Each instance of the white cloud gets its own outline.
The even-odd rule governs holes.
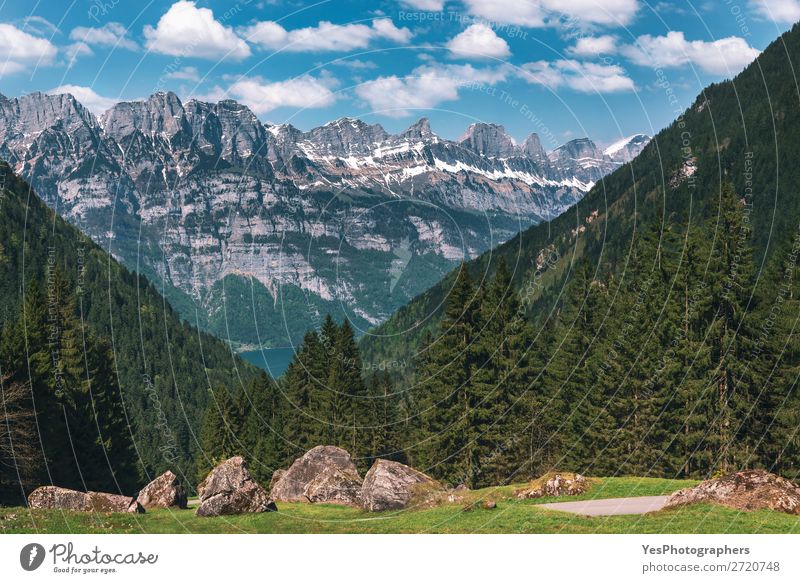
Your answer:
[[[633,80],[627,77],[623,68],[615,65],[605,65],[562,59],[554,62],[540,61],[529,63],[522,66],[521,77],[528,82],[545,86],[553,90],[565,87],[584,93],[612,93],[626,91],[632,91],[636,88]]]
[[[623,26],[632,22],[639,7],[638,0],[541,0],[544,6],[553,13],[574,19],[581,24],[594,24],[616,26]]]
[[[24,69],[31,69],[37,66],[51,64],[57,53],[56,47],[46,39],[36,37],[21,30],[10,24],[2,23],[0,27],[0,77],[18,72]]]
[[[406,7],[429,11],[442,11],[446,0],[401,0],[401,4]]]
[[[505,40],[501,38],[486,24],[473,24],[448,42],[447,47],[455,57],[488,58],[504,58],[511,55],[509,46]]]
[[[372,109],[390,117],[403,117],[411,114],[412,109],[429,109],[443,102],[455,100],[459,95],[459,89],[473,85],[493,85],[506,79],[509,67],[504,66],[496,68],[478,68],[468,65],[423,65],[413,70],[411,74],[405,77],[399,77],[395,75],[381,77],[364,83],[356,88],[356,94],[369,105]]]
[[[190,81],[194,82],[199,81],[200,77],[197,67],[187,66],[165,74],[165,78],[170,79],[174,79]]]
[[[79,102],[95,114],[99,114],[107,110],[118,102],[118,100],[98,95],[95,91],[88,87],[73,85],[62,85],[46,92],[51,95],[68,93],[73,95]]]
[[[332,90],[333,82],[329,79],[322,79],[309,76],[303,76],[297,78],[275,82],[270,82],[257,78],[242,78],[232,84],[226,93],[235,97],[255,112],[260,115],[281,107],[310,108],[327,107],[336,101],[336,94]],[[212,91],[212,95],[216,95],[220,98],[216,91]]]
[[[702,41],[687,41],[681,31],[671,31],[665,36],[654,37],[650,35],[644,35],[637,38],[636,44],[622,47],[621,52],[636,64],[644,66],[678,67],[688,64],[692,64],[708,74],[728,75],[737,73],[758,56],[759,50],[749,46],[742,37],[729,37],[710,42]]]
[[[576,56],[590,57],[607,54],[614,54],[617,50],[617,43],[618,39],[614,36],[608,35],[603,35],[596,37],[583,37],[579,38],[575,45],[566,51],[570,54]]]
[[[31,32],[38,36],[52,36],[59,32],[58,27],[48,20],[39,16],[28,16],[21,20],[21,29],[27,32]]]
[[[138,50],[138,44],[131,39],[127,37],[127,30],[121,23],[111,22],[99,28],[81,27],[77,27],[72,30],[70,34],[70,39],[89,45],[95,45],[133,50]]]
[[[530,27],[540,27],[545,25],[546,12],[543,8],[541,0],[464,0],[469,13],[482,19],[502,24],[512,24]]]
[[[378,65],[374,61],[343,58],[330,62],[330,64],[340,66],[354,70],[369,70],[378,68]]]
[[[213,12],[206,8],[197,8],[194,1],[180,0],[172,5],[160,19],[156,27],[145,25],[144,32],[147,48],[155,52],[174,56],[219,59],[242,60],[252,53],[247,43],[236,35],[232,28],[225,26],[214,18]]]
[[[751,5],[756,12],[763,17],[781,23],[792,24],[800,20],[800,1],[796,0],[751,0]]]
[[[401,43],[407,42],[413,36],[409,28],[397,28],[390,18],[379,18],[372,21],[371,25],[363,24],[351,24],[341,25],[322,20],[317,26],[288,31],[276,22],[268,21],[259,22],[240,31],[250,42],[267,49],[280,49],[293,52],[342,51],[367,48],[373,40],[386,39]]]
[[[93,55],[93,52],[89,45],[83,42],[77,42],[69,45],[64,49],[65,54],[67,58],[69,67],[73,66],[80,56],[89,56]]]
[[[617,26],[630,24],[639,8],[638,0],[464,0],[468,13],[492,22],[530,27],[541,27],[562,19],[570,19],[577,25],[606,25]]]

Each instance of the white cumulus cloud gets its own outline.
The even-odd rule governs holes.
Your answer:
[[[93,51],[89,45],[83,42],[77,42],[71,44],[64,48],[64,52],[67,58],[68,66],[72,67],[78,59],[80,57],[93,55]]]
[[[529,27],[540,27],[545,25],[546,12],[540,0],[464,0],[467,10],[471,15],[501,24],[511,24]]]
[[[479,23],[472,25],[449,41],[447,47],[455,57],[480,58],[504,58],[510,56],[511,52],[508,43],[497,35],[487,24]]]
[[[200,75],[197,68],[192,66],[186,66],[169,72],[165,74],[165,78],[183,80],[194,82],[199,81]]]
[[[622,47],[621,52],[635,64],[646,66],[677,67],[690,64],[707,73],[722,75],[731,75],[737,73],[758,56],[759,51],[749,45],[742,37],[729,37],[713,41],[688,41],[681,31],[672,31],[663,36],[645,35],[638,37],[635,44]]]
[[[89,87],[67,84],[52,89],[46,93],[53,95],[69,93],[73,95],[79,102],[95,114],[99,114],[109,109],[119,101],[117,100],[99,95]]]
[[[765,18],[779,23],[792,24],[800,20],[800,1],[796,0],[751,0],[750,4],[759,15]]]
[[[595,37],[582,37],[578,39],[575,45],[567,50],[568,53],[575,56],[589,57],[607,54],[614,54],[617,50],[617,37],[610,35],[603,35]]]
[[[212,10],[205,8],[198,8],[194,1],[180,0],[172,5],[160,19],[155,27],[148,25],[143,29],[147,48],[154,52],[175,56],[238,61],[248,57],[251,53],[249,46],[232,29],[215,19]]]
[[[70,39],[82,43],[107,47],[121,48],[131,50],[138,50],[138,44],[127,36],[127,30],[122,24],[115,22],[111,22],[103,26],[95,28],[85,27],[76,27],[70,33]]]
[[[565,87],[584,93],[613,93],[627,91],[632,91],[636,88],[633,80],[626,75],[623,68],[615,65],[604,65],[568,59],[563,59],[552,62],[542,61],[533,62],[523,65],[519,74],[527,82],[544,86],[554,90]]]
[[[266,49],[280,49],[293,52],[347,51],[366,48],[373,40],[384,39],[401,43],[407,42],[413,36],[409,28],[399,28],[388,18],[377,18],[368,25],[361,23],[341,25],[325,21],[319,22],[317,26],[288,30],[276,22],[270,21],[263,21],[244,28],[240,31],[249,41]]]
[[[506,79],[508,75],[508,66],[493,68],[478,68],[468,65],[423,65],[414,69],[410,75],[403,77],[394,75],[381,77],[364,83],[356,88],[356,94],[374,110],[391,117],[403,117],[409,115],[416,109],[429,109],[441,103],[458,99],[460,89],[473,85],[494,85]]]
[[[638,0],[541,0],[545,8],[556,15],[573,19],[578,23],[584,25],[591,24],[615,26],[623,26],[632,23],[639,8]]]
[[[21,30],[10,24],[0,22],[0,77],[15,73],[25,69],[32,69],[40,65],[50,65],[58,52],[56,47],[47,39],[36,37]]]
[[[321,79],[306,75],[288,80],[271,82],[256,77],[239,79],[230,86],[225,95],[234,97],[260,115],[281,107],[308,108],[315,108],[326,107],[334,103],[337,94],[332,90],[335,83],[328,79]],[[211,91],[220,98],[219,92]]]
[[[401,0],[401,5],[411,8],[428,11],[440,11],[444,8],[445,0]]]
[[[622,26],[631,23],[639,7],[638,0],[464,0],[468,12],[472,15],[492,22],[530,27],[541,27],[560,20],[569,20],[577,26],[599,25]]]

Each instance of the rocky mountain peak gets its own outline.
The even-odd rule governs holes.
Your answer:
[[[535,160],[540,161],[546,159],[546,153],[541,143],[539,136],[535,133],[531,133],[524,141],[521,148],[522,154]]]
[[[17,137],[22,138],[27,146],[47,129],[57,129],[67,133],[75,140],[81,141],[89,137],[98,130],[97,119],[70,94],[47,94],[39,92],[34,92],[17,98],[0,100],[0,142]]]
[[[634,134],[615,142],[605,149],[603,153],[621,163],[625,163],[630,161],[638,155],[644,147],[648,144],[651,139],[647,134]]]
[[[399,135],[400,138],[412,140],[429,140],[435,136],[431,129],[429,119],[426,117],[422,117]]]
[[[118,140],[123,139],[138,130],[145,135],[161,135],[167,137],[172,137],[185,127],[185,111],[183,105],[177,95],[171,92],[159,92],[152,95],[145,101],[122,102],[118,103],[104,113],[101,118],[101,123],[107,136]]]
[[[458,139],[458,143],[463,147],[470,149],[482,156],[502,158],[513,156],[515,152],[515,144],[513,140],[506,132],[504,126],[491,123],[476,123],[469,126],[465,133]]]
[[[552,152],[559,156],[565,156],[573,159],[590,158],[602,159],[603,155],[592,140],[588,138],[579,138],[570,141],[557,148]]]
[[[370,125],[359,119],[344,117],[328,123],[320,127],[314,128],[305,134],[305,139],[319,152],[329,155],[348,156],[356,154],[365,154],[369,152],[378,144],[386,140],[390,136],[381,125],[375,124]]]

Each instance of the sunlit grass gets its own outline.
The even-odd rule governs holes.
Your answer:
[[[4,508],[0,509],[0,532],[9,533],[45,532],[50,533],[752,533],[777,533],[800,532],[800,517],[770,511],[742,512],[720,506],[703,504],[638,516],[585,517],[547,510],[537,506],[555,499],[517,500],[513,496],[516,485],[467,492],[459,502],[433,508],[380,513],[369,513],[343,506],[279,503],[279,512],[211,518],[196,517],[193,509],[152,511],[142,515],[85,513]],[[600,478],[589,492],[568,500],[668,494],[697,482],[644,478]],[[491,511],[478,507],[465,512],[464,506],[479,500],[494,500],[498,506]]]

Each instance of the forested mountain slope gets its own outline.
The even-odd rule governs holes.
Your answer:
[[[147,280],[128,271],[84,235],[55,215],[7,165],[0,163],[0,324],[2,328],[1,365],[6,387],[16,383],[29,383],[29,392],[40,399],[35,406],[40,437],[59,424],[66,415],[71,434],[55,433],[36,439],[33,455],[46,456],[48,468],[40,468],[36,479],[58,481],[57,485],[112,487],[115,478],[120,487],[133,488],[147,477],[169,468],[193,476],[200,417],[204,411],[212,384],[233,388],[255,377],[255,369],[234,355],[226,344],[183,323],[168,303]],[[79,458],[88,448],[75,433],[79,429],[87,434],[84,439],[109,452],[103,468],[82,467]],[[108,414],[96,416],[86,410],[103,406]],[[70,454],[70,444],[75,446],[77,454]]]
[[[795,161],[800,140],[800,98],[794,68],[800,60],[800,30],[797,26],[774,41],[753,63],[732,80],[708,86],[679,118],[655,137],[634,160],[598,182],[584,198],[558,218],[533,227],[466,265],[473,278],[479,283],[494,271],[497,258],[503,257],[512,271],[514,286],[522,292],[522,298],[534,317],[544,322],[567,281],[570,264],[584,256],[590,259],[597,272],[624,272],[635,233],[644,221],[660,217],[686,219],[696,223],[718,212],[722,182],[731,181],[737,193],[746,199],[756,262],[759,268],[775,248],[774,241],[787,238],[800,218],[800,167]],[[446,295],[455,281],[456,270],[431,289],[422,294],[361,340],[365,363],[406,371],[426,332],[435,331]]]

